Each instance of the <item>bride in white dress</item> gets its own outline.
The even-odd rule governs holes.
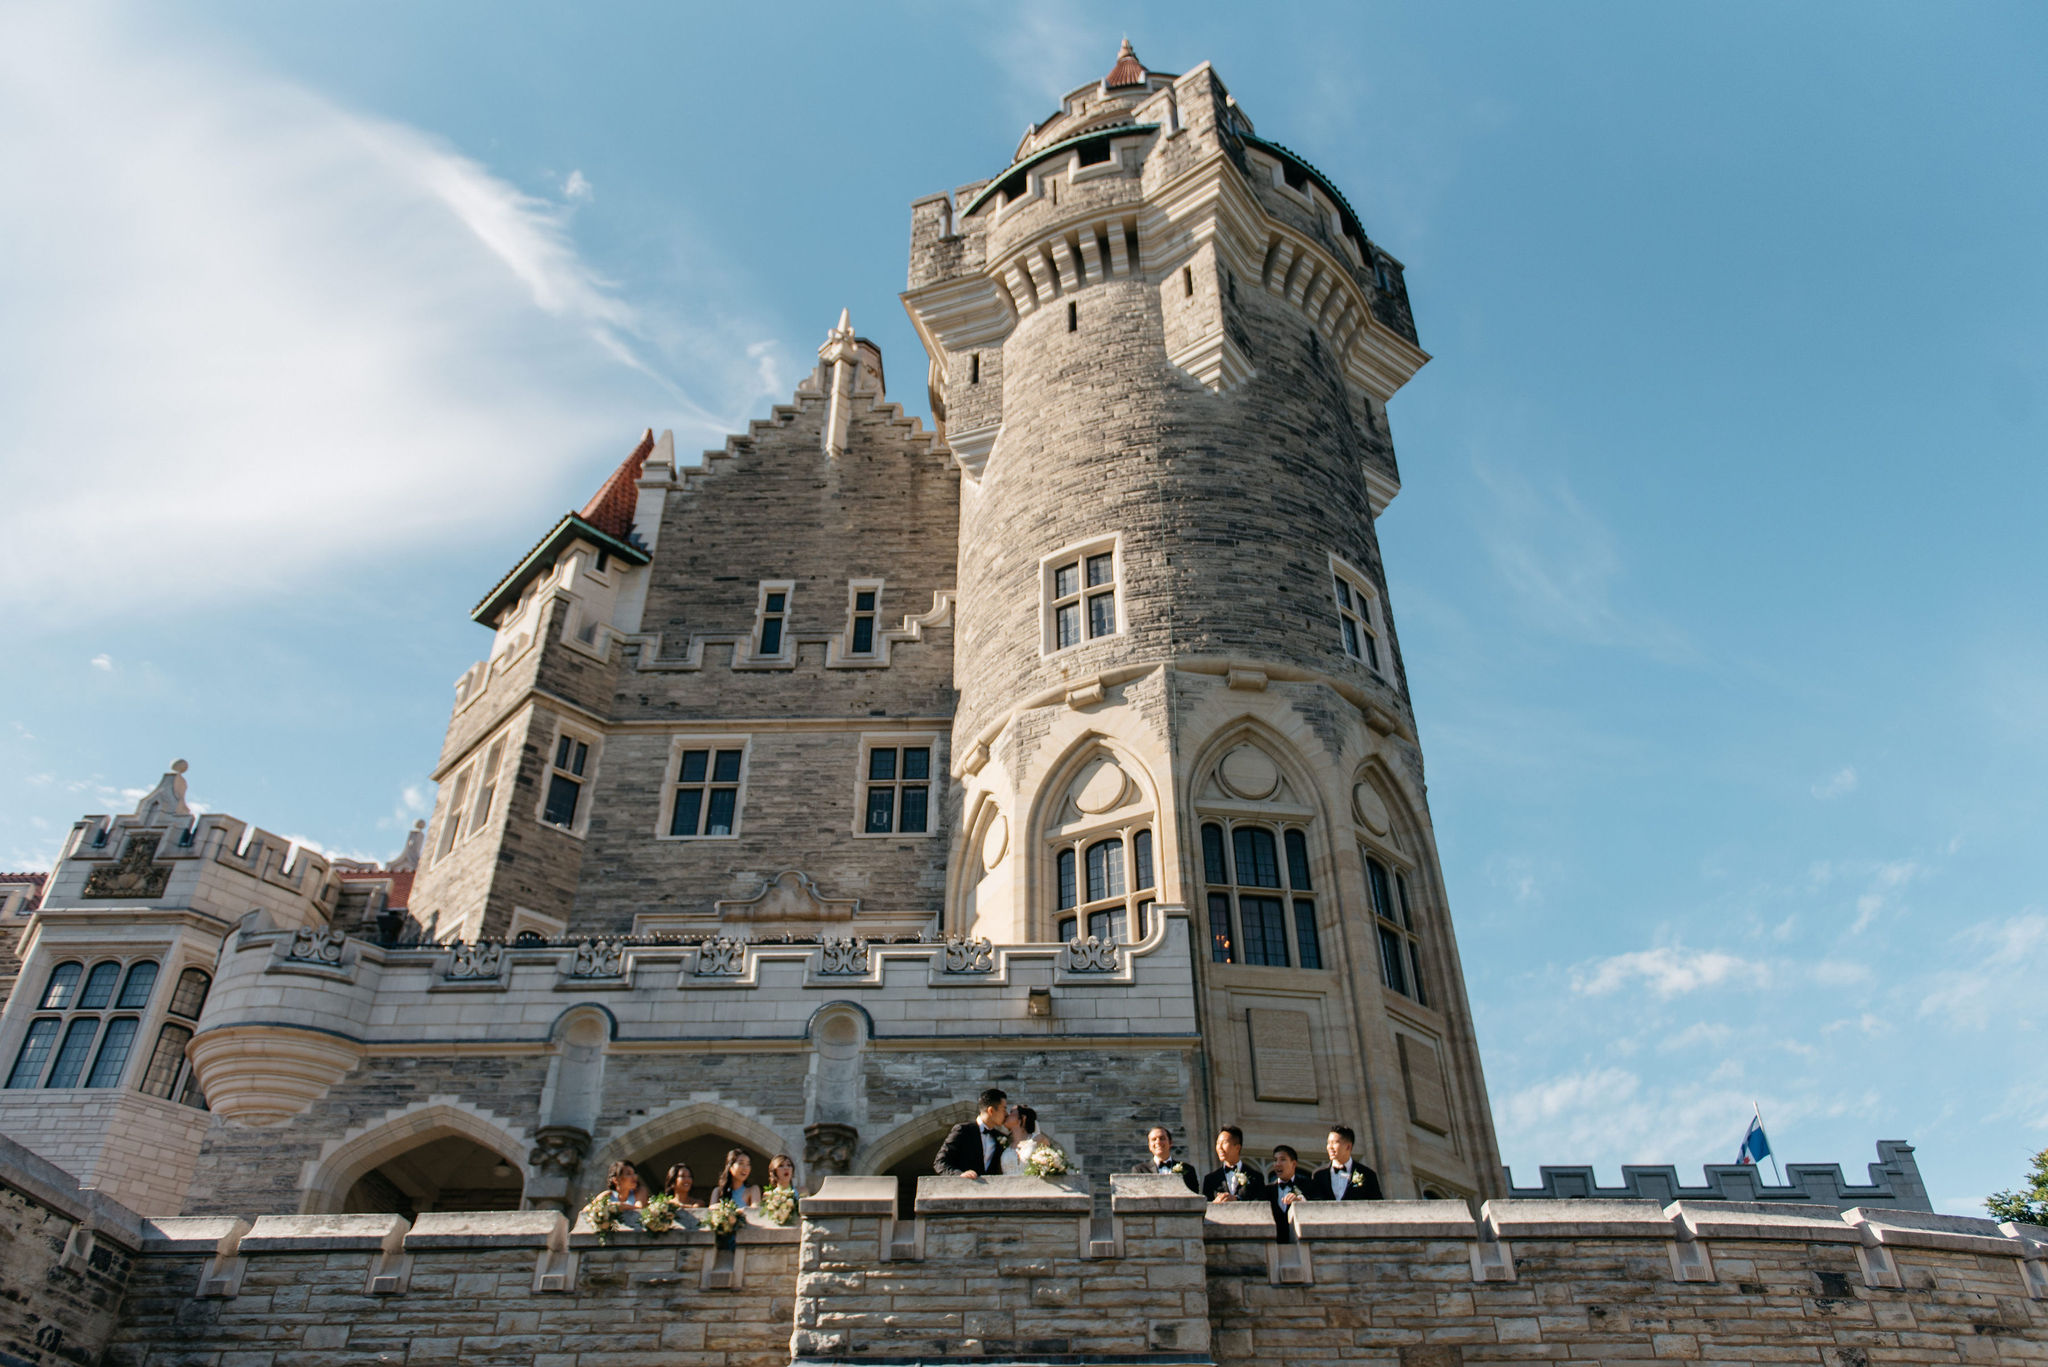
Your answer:
[[[1037,1127],[1036,1111],[1030,1106],[1017,1105],[1010,1108],[1006,1123],[1012,1140],[1004,1149],[1000,1159],[1001,1172],[1005,1175],[1024,1175],[1028,1172],[1024,1165],[1030,1154],[1044,1139]]]

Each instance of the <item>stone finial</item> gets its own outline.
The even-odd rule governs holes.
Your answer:
[[[1145,84],[1150,74],[1136,56],[1131,43],[1127,36],[1123,40],[1115,62],[1103,83],[1105,90]]]
[[[856,338],[850,323],[850,309],[843,308],[838,324],[829,332],[825,343],[819,350],[820,361],[827,369],[829,403],[821,439],[822,450],[830,459],[845,454],[851,411],[851,398],[857,375],[859,356]]]
[[[401,852],[385,864],[385,870],[391,872],[410,872],[418,869],[423,850],[425,820],[415,822],[408,835]]]
[[[191,812],[185,801],[187,783],[184,774],[190,766],[181,758],[173,761],[169,769],[151,791],[141,799],[134,811],[134,815],[147,821],[157,815],[189,816]]]

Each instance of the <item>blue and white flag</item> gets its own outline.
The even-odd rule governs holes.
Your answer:
[[[1772,1152],[1759,1115],[1754,1117],[1743,1138],[1737,1160],[1741,1164],[1756,1164]]]

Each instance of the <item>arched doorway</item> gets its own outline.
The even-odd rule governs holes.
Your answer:
[[[523,1173],[508,1158],[462,1135],[443,1135],[396,1154],[359,1176],[344,1195],[341,1206],[342,1213],[398,1214],[410,1220],[427,1211],[491,1211],[520,1209],[524,1181]]]

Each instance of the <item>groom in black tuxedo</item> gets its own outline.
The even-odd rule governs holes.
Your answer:
[[[1247,1201],[1266,1202],[1266,1182],[1257,1167],[1242,1161],[1243,1133],[1237,1125],[1225,1125],[1220,1130],[1214,1148],[1220,1165],[1204,1178],[1200,1192],[1212,1202]]]
[[[979,1109],[975,1121],[955,1124],[945,1137],[934,1160],[934,1172],[941,1176],[956,1176],[974,1179],[1000,1173],[1001,1154],[1009,1139],[1005,1124],[1008,1114],[1006,1093],[992,1087],[983,1091],[978,1098]]]
[[[1311,1201],[1351,1200],[1382,1200],[1383,1194],[1374,1169],[1352,1158],[1355,1135],[1350,1126],[1334,1125],[1329,1132],[1325,1147],[1331,1163],[1316,1171],[1308,1181],[1306,1196]]]

